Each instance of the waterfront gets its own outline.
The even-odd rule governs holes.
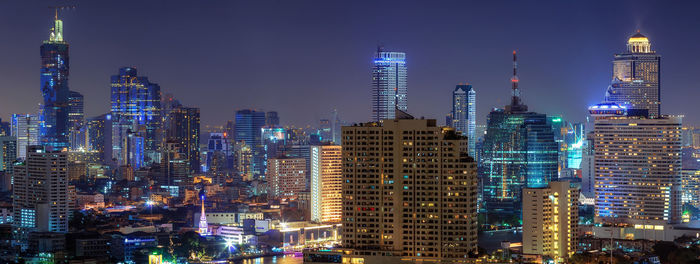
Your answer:
[[[479,246],[483,248],[488,252],[502,248],[501,247],[501,242],[507,241],[514,242],[522,242],[522,231],[516,231],[509,229],[510,230],[487,231],[483,231],[479,233],[478,240]]]
[[[235,263],[248,264],[299,264],[303,263],[303,259],[301,257],[297,257],[290,255],[286,255],[284,256],[275,256],[263,257],[252,259],[243,260]]]

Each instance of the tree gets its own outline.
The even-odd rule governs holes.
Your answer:
[[[675,251],[679,248],[678,247],[675,243],[671,242],[663,241],[661,241],[657,243],[652,247],[654,254],[658,255],[661,262],[664,263],[668,263],[668,258],[671,252]]]

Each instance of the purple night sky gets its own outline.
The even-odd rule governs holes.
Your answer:
[[[352,123],[370,121],[370,74],[371,58],[378,42],[384,43],[387,50],[406,52],[408,69],[408,108],[414,116],[438,119],[441,124],[451,104],[451,91],[458,82],[470,82],[476,90],[478,124],[484,124],[488,110],[509,103],[512,50],[518,50],[520,81],[524,102],[534,111],[561,115],[568,121],[584,121],[588,104],[600,102],[610,81],[613,55],[625,50],[626,39],[638,29],[650,38],[653,49],[662,55],[662,114],[685,114],[684,124],[700,125],[699,83],[700,68],[698,2],[631,1],[283,1],[0,1],[0,93],[0,117],[7,121],[12,113],[35,112],[41,99],[39,84],[39,45],[47,38],[53,17],[50,5],[77,5],[76,9],[63,12],[65,39],[70,45],[70,88],[85,95],[86,116],[91,117],[107,112],[109,108],[110,78],[123,66],[133,66],[152,81],[160,84],[163,93],[172,93],[185,105],[201,108],[202,124],[220,125],[231,119],[236,109],[251,108],[279,112],[283,124],[317,125],[320,118],[328,118],[335,107],[341,118]]]

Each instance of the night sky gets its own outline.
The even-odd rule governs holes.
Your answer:
[[[485,124],[487,112],[510,101],[511,50],[518,50],[520,81],[524,101],[533,111],[562,115],[568,121],[584,121],[587,106],[601,101],[610,80],[613,54],[625,51],[627,38],[638,29],[650,39],[653,49],[662,55],[662,114],[685,114],[684,124],[700,125],[700,62],[700,20],[697,12],[700,2],[650,1],[303,1],[123,1],[0,1],[0,117],[7,121],[12,113],[36,112],[41,99],[39,83],[39,48],[52,26],[53,12],[48,5],[77,4],[77,9],[62,12],[60,16],[64,21],[64,38],[70,45],[70,88],[85,95],[86,117],[95,116],[109,111],[110,78],[123,66],[133,66],[152,81],[160,84],[163,93],[172,93],[186,106],[200,107],[203,125],[220,125],[233,118],[236,109],[250,108],[279,112],[283,124],[317,125],[320,118],[328,118],[333,109],[337,109],[342,119],[351,122],[371,121],[371,59],[378,43],[383,43],[388,51],[406,51],[408,70],[408,109],[413,116],[439,119],[440,124],[451,107],[451,92],[458,82],[469,82],[477,90],[478,124]]]

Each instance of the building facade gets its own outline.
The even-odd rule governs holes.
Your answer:
[[[523,193],[523,254],[530,255],[549,256],[559,263],[570,257],[577,251],[578,241],[578,232],[579,212],[578,208],[580,187],[573,183],[566,181],[554,181],[549,183],[547,187],[537,188],[524,188]]]
[[[14,212],[15,226],[25,230],[44,232],[55,232],[64,233],[68,232],[69,199],[68,194],[68,169],[67,152],[56,152],[48,151],[42,146],[31,146],[28,150],[25,162],[14,167],[13,208]]]
[[[595,161],[595,217],[597,223],[633,224],[662,226],[668,223],[679,223],[681,215],[681,119],[677,117],[662,117],[651,119],[640,116],[628,116],[622,112],[600,111],[605,106],[623,108],[612,104],[601,104],[590,107],[590,112],[595,118],[594,131]]]
[[[373,120],[378,122],[384,119],[391,119],[395,118],[396,110],[407,111],[407,79],[406,54],[402,52],[394,52],[384,51],[384,47],[380,46],[374,56],[372,72],[372,108]]]
[[[451,128],[437,126],[435,120],[411,119],[404,113],[402,119],[384,120],[380,123],[366,123],[343,128],[343,166],[343,202],[342,217],[343,231],[342,245],[357,256],[398,256],[411,259],[441,261],[467,258],[469,253],[477,249],[476,195],[477,185],[475,162],[467,154],[468,140]]]
[[[342,171],[342,145],[329,145],[313,146],[310,147],[311,191],[311,220],[320,223],[337,223],[341,221],[342,205],[342,182],[343,178]]]
[[[305,159],[295,158],[283,158],[281,157],[268,159],[267,166],[267,179],[269,183],[269,188],[268,195],[272,197],[282,198],[296,196],[298,193],[306,190],[306,163]]]

